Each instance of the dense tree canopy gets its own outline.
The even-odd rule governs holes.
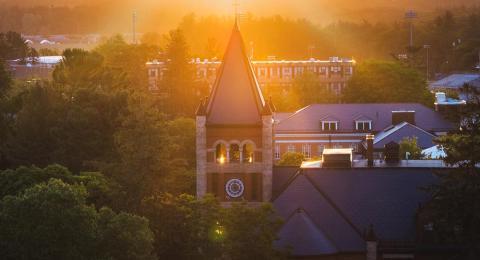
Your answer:
[[[47,183],[38,184],[15,196],[5,196],[0,203],[0,250],[4,259],[153,259],[153,234],[149,229],[147,219],[124,213],[116,214],[106,207],[98,211],[93,207],[86,204],[87,192],[83,186],[66,184],[60,180],[52,180]]]
[[[428,90],[426,82],[423,76],[413,69],[396,62],[373,61],[370,61],[359,64],[356,68],[355,74],[353,75],[343,93],[343,101],[349,103],[392,103],[413,102],[422,103],[428,106],[432,106],[433,102],[432,94]]]

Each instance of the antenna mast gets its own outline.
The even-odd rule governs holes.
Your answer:
[[[136,44],[137,43],[136,38],[136,26],[137,14],[135,10],[134,9],[132,16],[132,34],[133,32],[132,40],[133,44]]]

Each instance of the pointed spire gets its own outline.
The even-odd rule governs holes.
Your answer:
[[[266,103],[264,99],[250,62],[245,50],[244,42],[236,21],[220,68],[209,99],[206,105],[207,122],[214,124],[260,124],[263,111]]]

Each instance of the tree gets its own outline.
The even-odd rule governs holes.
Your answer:
[[[319,80],[318,76],[311,72],[306,72],[300,76],[295,79],[292,89],[296,92],[300,99],[301,105],[303,107],[311,104],[320,103],[333,103],[339,101],[339,96],[332,91],[328,89],[326,85]]]
[[[359,64],[356,68],[355,74],[352,76],[343,92],[343,96],[342,101],[350,103],[385,103],[406,102],[421,103],[429,106],[433,106],[433,96],[428,90],[426,82],[422,75],[413,69],[395,62],[375,61],[370,61]]]
[[[280,166],[300,166],[305,159],[305,156],[302,154],[304,153],[292,152],[286,152],[288,153],[284,153],[281,158],[278,162],[277,165]]]
[[[163,86],[166,97],[163,101],[165,105],[166,111],[170,114],[184,116],[193,116],[196,108],[200,99],[208,94],[208,86],[201,82],[196,82],[194,69],[192,64],[189,63],[190,59],[188,48],[185,37],[182,31],[178,29],[170,31],[168,41],[166,47],[166,53],[167,63]]]
[[[11,86],[12,82],[12,81],[11,77],[9,73],[6,69],[5,65],[1,59],[0,60],[0,103],[5,98]]]
[[[156,237],[155,242],[156,254],[162,259],[215,259],[219,258],[236,259],[276,259],[282,257],[281,253],[273,248],[273,242],[282,223],[274,211],[272,206],[268,204],[257,207],[250,207],[246,204],[236,203],[229,207],[221,207],[218,201],[213,196],[207,196],[200,200],[190,195],[173,196],[168,194],[164,194],[143,200],[142,213],[151,220],[151,225]]]
[[[34,166],[28,167],[22,166],[15,169],[8,169],[0,172],[0,199],[8,195],[15,196],[23,192],[27,189],[38,184],[47,182],[52,179],[57,179],[69,184],[82,184],[86,189],[88,193],[87,202],[89,204],[94,204],[98,208],[109,205],[110,207],[113,203],[113,198],[118,194],[118,185],[112,180],[97,172],[83,172],[77,175],[73,175],[68,169],[60,165],[50,165],[42,169]]]
[[[433,230],[438,241],[450,245],[459,245],[463,249],[459,257],[463,259],[477,259],[480,255],[480,173],[478,166],[480,159],[479,155],[480,139],[480,101],[477,90],[469,88],[465,90],[476,96],[476,101],[469,103],[462,109],[461,116],[461,126],[459,130],[448,135],[440,137],[437,141],[443,148],[447,156],[443,159],[447,164],[458,167],[439,175],[439,183],[428,187],[427,190],[433,199],[426,205],[426,210],[430,216],[430,220],[433,225]]]
[[[51,180],[47,183],[37,184],[17,196],[5,196],[0,203],[0,250],[4,259],[119,259],[153,259],[151,250],[153,238],[146,219],[122,213],[116,214],[107,209],[97,212],[93,206],[86,205],[87,192],[83,186],[66,184],[60,180]]]
[[[160,49],[154,45],[144,44],[127,44],[121,35],[116,35],[110,38],[109,38],[96,47],[94,50],[104,57],[105,66],[114,71],[119,71],[125,73],[125,79],[131,87],[134,87],[138,90],[147,91],[148,79],[146,71],[146,62],[153,59],[158,58]]]
[[[417,160],[422,158],[422,149],[418,146],[417,141],[417,137],[406,137],[400,141],[399,145],[400,147],[399,152],[402,159]],[[410,154],[407,157],[406,153]]]

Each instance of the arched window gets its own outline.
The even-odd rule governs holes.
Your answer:
[[[247,143],[243,145],[243,150],[242,148],[243,156],[243,162],[246,163],[253,163],[254,161],[254,145],[250,143]]]
[[[226,144],[220,143],[216,145],[215,155],[216,157],[216,162],[222,164],[226,162],[227,154]]]
[[[240,148],[238,144],[231,144],[230,147],[229,156],[230,154],[230,162],[232,163],[236,163],[240,162]]]

